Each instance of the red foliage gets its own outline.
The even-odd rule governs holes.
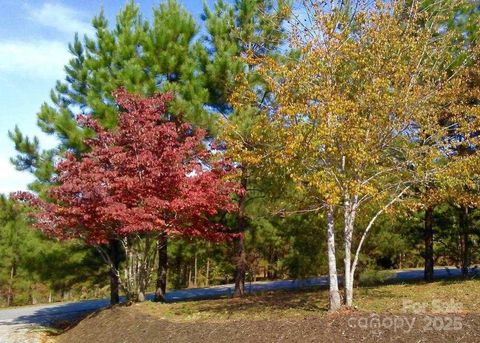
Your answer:
[[[117,104],[122,109],[117,130],[107,132],[89,116],[79,116],[78,121],[82,126],[91,128],[96,133],[96,137],[87,141],[90,151],[79,156],[67,152],[66,158],[56,166],[57,176],[48,194],[51,201],[45,202],[27,193],[17,193],[15,197],[28,202],[40,210],[35,212],[36,225],[46,233],[62,239],[80,238],[90,243],[101,243],[112,238],[118,238],[137,233],[154,232],[165,232],[170,235],[198,236],[209,239],[220,239],[229,234],[229,230],[221,224],[213,222],[211,218],[220,213],[236,211],[238,207],[232,199],[232,194],[242,192],[236,182],[226,180],[225,175],[232,169],[224,162],[215,160],[215,156],[204,145],[205,131],[193,129],[190,125],[167,120],[166,107],[172,98],[172,94],[163,94],[144,99],[121,90],[115,93]]]

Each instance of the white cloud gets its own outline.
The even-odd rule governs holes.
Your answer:
[[[27,184],[31,183],[34,179],[32,175],[27,172],[23,172],[17,171],[11,163],[6,159],[0,159],[0,193],[6,194],[17,191],[23,190],[27,190]]]
[[[55,80],[62,77],[64,65],[68,62],[71,57],[66,44],[58,41],[36,40],[38,41],[0,41],[0,73],[10,73],[31,78],[42,78]]]
[[[30,16],[33,20],[45,26],[50,27],[67,34],[71,34],[78,32],[81,36],[84,34],[92,35],[93,30],[89,22],[82,20],[83,13],[71,8],[59,4],[51,3],[45,3],[39,8],[29,8]]]

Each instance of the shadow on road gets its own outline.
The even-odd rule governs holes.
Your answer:
[[[20,308],[9,309],[4,311],[0,314],[0,325],[16,325],[20,324],[51,325],[60,320],[66,320],[64,321],[74,320],[84,315],[109,305],[109,300],[90,300],[78,302],[46,305],[42,307]]]
[[[36,307],[23,307],[8,309],[0,311],[0,326],[7,325],[33,325],[50,326],[60,321],[73,321],[95,311],[108,306],[110,302],[106,299],[99,300],[90,300],[77,302],[45,305]],[[245,287],[247,293],[258,293],[267,291],[301,289],[311,287],[324,287],[328,286],[328,281],[327,277],[316,277],[300,280],[286,280],[246,283]],[[232,296],[234,288],[232,284],[206,288],[202,288],[179,290],[168,292],[166,296],[167,302],[173,302],[219,298]],[[397,282],[411,282],[423,279],[423,270],[409,270],[407,271],[397,271],[391,280]],[[435,279],[448,279],[460,276],[460,271],[456,269],[439,268],[435,270]],[[146,300],[152,300],[154,295],[148,295]]]

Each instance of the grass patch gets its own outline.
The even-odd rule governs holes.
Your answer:
[[[378,287],[368,287],[357,289],[356,303],[359,308],[366,311],[389,312],[399,312],[403,311],[405,302],[414,302],[420,304],[426,305],[425,311],[429,313],[439,312],[434,307],[435,304],[441,305],[456,304],[462,312],[478,312],[480,307],[480,300],[478,296],[480,289],[480,279],[464,280],[447,280],[428,283],[386,285]]]
[[[384,284],[393,280],[396,274],[393,270],[367,270],[362,272],[359,277],[359,281],[360,285],[365,286],[371,286]]]
[[[322,315],[327,312],[328,301],[328,295],[325,290],[316,290],[311,289],[299,291],[281,291],[260,293],[249,295],[243,298],[233,298],[184,302],[164,304],[150,303],[146,303],[138,305],[148,314],[171,320],[195,320],[199,319],[206,320],[243,319],[260,319],[281,318],[286,316],[291,317],[314,315]]]
[[[324,289],[310,289],[296,291],[286,291],[268,292],[251,295],[241,298],[194,301],[177,303],[161,304],[149,302],[137,305],[142,312],[160,318],[176,321],[191,321],[200,320],[213,321],[255,319],[273,319],[324,316],[328,309],[328,291]],[[435,303],[440,304],[455,304],[459,307],[454,311],[463,313],[478,312],[480,307],[480,300],[477,296],[480,292],[480,280],[452,280],[429,283],[403,284],[396,284],[356,288],[354,301],[357,309],[362,311],[382,313],[394,313],[403,311],[405,302],[410,302],[426,305],[424,311],[428,313],[438,312],[440,308],[431,305]]]

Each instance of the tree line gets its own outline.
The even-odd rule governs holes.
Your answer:
[[[331,310],[341,307],[339,280],[341,274],[344,305],[352,306],[357,269],[417,266],[424,260],[426,281],[433,280],[434,257],[447,264],[457,263],[466,277],[476,259],[477,233],[479,96],[478,8],[470,2],[434,3],[427,1],[401,1],[373,6],[358,2],[300,2],[256,0],[217,1],[212,10],[205,5],[202,29],[176,1],[170,0],[154,8],[152,22],[145,20],[132,2],[118,14],[115,27],[111,30],[102,12],[92,20],[96,38],[75,36],[64,82],[59,80],[51,93],[51,103],[43,104],[37,116],[40,129],[59,138],[55,149],[41,150],[39,139],[24,136],[17,127],[10,135],[19,154],[13,160],[18,170],[27,170],[37,176],[30,193],[17,194],[13,200],[4,200],[5,214],[10,207],[27,223],[58,239],[76,239],[95,247],[108,266],[112,303],[117,303],[120,289],[133,301],[142,301],[155,275],[156,300],[164,300],[167,277],[177,286],[192,285],[192,274],[198,286],[200,250],[208,285],[215,268],[235,282],[235,296],[245,294],[245,281],[259,276],[262,262],[264,278],[329,274]],[[26,217],[15,203],[24,202],[34,209]],[[343,272],[337,273],[338,259],[343,258]],[[35,239],[57,245],[42,236]]]

